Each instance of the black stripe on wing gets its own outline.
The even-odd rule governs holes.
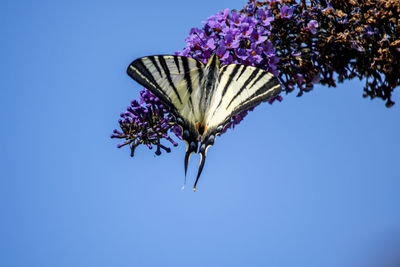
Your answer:
[[[232,103],[245,89],[248,85],[252,82],[252,85],[248,86],[250,87],[256,83],[264,76],[268,73],[267,72],[263,72],[258,76],[258,78],[257,76],[261,69],[255,69],[257,70],[253,71],[246,81],[244,82],[242,86],[239,90],[231,100],[228,105],[227,108],[229,108]],[[257,77],[256,81],[252,81],[254,80]]]
[[[223,98],[226,93],[226,92],[231,84],[232,81],[234,77],[237,73],[238,72],[241,65],[235,65],[231,73],[229,73],[229,77],[227,82],[224,87],[222,94],[222,96]],[[220,75],[221,77],[223,74],[223,73],[227,68],[224,68],[222,71],[222,73]]]
[[[187,88],[190,94],[192,93],[193,89],[192,82],[190,74],[190,70],[189,65],[188,58],[183,57],[181,60],[182,60],[183,70],[184,74],[184,78],[186,82],[188,88]]]
[[[233,110],[227,117],[220,125],[224,127],[230,120],[233,116],[237,115],[242,112],[258,105],[262,102],[266,102],[276,96],[281,92],[281,87],[279,82],[276,77],[272,77],[271,79],[257,90],[249,97],[236,106]]]
[[[221,95],[221,99],[218,104],[214,107],[210,117],[208,117],[211,121],[216,118],[220,119],[222,121],[214,121],[210,123],[204,138],[206,141],[210,136],[214,136],[220,133],[232,117],[261,103],[267,101],[276,96],[282,91],[278,79],[271,74],[262,69],[250,66],[232,64],[225,66],[221,69],[219,80],[220,82],[227,81],[223,84],[219,83],[219,91]]]
[[[216,112],[222,112],[218,109],[228,110],[232,110],[230,114],[227,114],[227,121],[233,116],[239,113],[257,105],[262,102],[268,101],[269,100],[281,92],[280,84],[277,78],[270,73],[260,68],[242,65],[235,65],[232,70],[232,65],[226,65],[221,71],[221,76],[225,74],[225,69],[231,68],[230,72],[224,75],[229,75],[227,84],[225,84],[222,94],[222,99],[227,105],[220,106],[220,102],[216,109]],[[238,98],[243,97],[243,93],[249,94],[249,96],[241,100],[239,104],[234,104],[237,106],[232,109],[231,106]],[[231,99],[226,103],[224,97],[229,97],[224,93],[228,90],[234,93],[230,95]],[[248,77],[246,80],[240,79],[241,76],[247,72],[251,75],[243,75]],[[242,68],[239,75],[237,75],[239,69],[238,66]],[[232,80],[235,76],[238,76],[233,83]],[[228,87],[232,83],[232,88]],[[240,88],[236,89],[239,84]]]
[[[224,86],[224,88],[222,92],[222,96],[219,103],[214,111],[213,116],[215,113],[221,105],[224,100],[224,96],[226,93],[234,78],[238,72],[241,66],[243,66],[243,69],[245,69],[245,67],[244,65],[240,65],[236,64],[235,65],[233,69],[228,75],[229,75],[227,83]],[[221,70],[221,72],[219,75],[218,79],[218,83],[220,83],[223,76],[228,74],[224,73],[229,69],[225,67],[224,66]],[[242,71],[239,75],[239,76],[242,75],[243,71],[242,69]]]
[[[175,106],[171,102],[170,98],[168,96],[159,85],[154,78],[152,74],[144,64],[141,57],[131,63],[127,69],[127,73],[130,77],[149,90],[156,96],[162,100],[172,111],[176,111]],[[154,61],[154,56],[150,60]]]
[[[204,64],[192,58],[168,55],[160,55],[158,56],[150,56],[137,59],[130,64],[127,70],[128,75],[149,90],[166,104],[175,115],[181,115],[177,112],[188,102],[191,110],[194,114],[195,109],[191,98],[191,94],[194,88],[199,88],[203,77]],[[199,83],[193,84],[192,85],[193,75],[198,75]],[[182,86],[181,81],[183,81],[186,86]]]
[[[254,107],[261,103],[269,100],[278,95],[281,91],[281,87],[279,82],[277,78],[273,77],[270,79],[253,94],[245,100],[241,102],[241,104],[236,107],[232,113],[232,116],[236,115],[241,112],[247,110],[252,107]]]
[[[236,81],[238,81],[245,71],[246,70],[246,66],[245,65],[241,65],[242,70],[241,71],[237,78],[236,77]]]
[[[169,84],[173,89],[180,103],[182,104],[182,100],[180,95],[175,85],[172,80],[170,73],[170,71],[164,58],[165,57],[160,56],[158,57],[157,57],[161,65],[167,79]],[[157,64],[156,65],[157,67]]]
[[[161,70],[157,63],[155,59],[155,57],[148,57],[153,64],[156,68],[161,78],[162,77],[163,77]]]

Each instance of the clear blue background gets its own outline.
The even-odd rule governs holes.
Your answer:
[[[161,1],[4,1],[0,10],[1,48],[0,71],[1,158],[0,199],[0,266],[288,266],[377,266],[400,266],[400,209],[399,138],[400,96],[396,91],[394,99],[398,104],[387,110],[381,100],[362,99],[362,83],[357,81],[346,82],[335,88],[319,87],[300,98],[288,94],[282,103],[260,105],[234,130],[217,139],[215,146],[209,150],[207,161],[196,194],[191,190],[200,157],[193,155],[188,175],[188,188],[182,192],[184,146],[183,142],[171,153],[154,158],[154,152],[140,146],[134,158],[130,158],[128,148],[116,149],[117,141],[108,138],[113,129],[118,127],[117,120],[132,98],[136,98],[141,87],[125,74],[126,67],[134,58],[154,54],[167,54],[183,48],[185,39],[191,27],[199,26],[209,16],[224,8],[241,8],[246,1]]]

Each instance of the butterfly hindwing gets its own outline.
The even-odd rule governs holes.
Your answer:
[[[202,171],[206,157],[206,153],[208,148],[213,145],[216,137],[224,128],[230,120],[232,116],[236,115],[243,111],[255,106],[264,101],[267,101],[281,92],[281,88],[278,80],[270,73],[262,69],[250,66],[234,64],[230,64],[222,67],[218,71],[216,85],[213,91],[211,100],[205,112],[205,117],[206,131],[201,138],[201,143],[199,148],[199,152],[201,159],[197,177],[194,186],[194,191]]]

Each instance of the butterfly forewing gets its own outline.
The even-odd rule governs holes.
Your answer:
[[[204,64],[194,59],[185,57],[175,56],[149,56],[137,59],[130,64],[127,71],[129,76],[148,89],[155,95],[160,98],[163,102],[169,106],[174,115],[182,117],[186,122],[195,123],[198,112],[198,98],[193,97],[199,90],[203,78]]]

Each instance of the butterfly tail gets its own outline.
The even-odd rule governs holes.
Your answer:
[[[198,136],[194,131],[189,128],[185,129],[186,127],[181,130],[183,130],[182,135],[183,140],[187,143],[187,147],[185,156],[184,160],[185,178],[185,185],[186,183],[186,177],[189,160],[192,153],[197,153],[198,149]],[[178,125],[185,126],[183,120],[182,120],[178,118],[177,121]]]
[[[196,191],[196,187],[200,176],[205,163],[206,155],[205,150],[200,150],[200,152],[199,153],[201,158],[199,167],[197,176],[194,184],[193,189],[194,193]]]
[[[196,144],[193,142],[187,144],[187,148],[184,160],[185,176],[186,179],[187,170],[189,161],[192,153],[196,153],[197,151],[197,144]]]
[[[199,153],[201,158],[197,176],[193,189],[193,191],[196,191],[196,186],[202,171],[205,163],[206,155],[208,148],[214,144],[215,136],[213,135],[210,136],[205,138],[202,142],[200,146]]]

